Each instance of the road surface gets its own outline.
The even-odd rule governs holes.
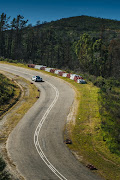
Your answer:
[[[73,155],[64,143],[63,140],[63,131],[67,116],[69,112],[74,99],[74,92],[72,88],[61,80],[60,79],[43,74],[40,72],[30,70],[18,67],[0,64],[0,69],[7,71],[25,78],[31,81],[32,75],[39,75],[43,78],[44,82],[36,82],[35,85],[41,90],[40,97],[37,101],[32,107],[25,115],[14,129],[10,135],[7,142],[7,147],[9,154],[22,176],[24,176],[26,180],[80,180],[101,180],[102,178],[92,172],[81,164]]]

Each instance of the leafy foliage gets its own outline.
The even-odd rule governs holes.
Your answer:
[[[6,171],[5,170],[6,164],[2,157],[0,157],[0,180],[10,180],[10,176],[8,172]]]
[[[0,171],[3,171],[6,166],[5,162],[3,160],[1,156],[0,159]]]
[[[110,77],[116,77],[118,80],[120,73],[120,59],[119,54],[120,56],[119,45],[119,40],[114,40],[110,41],[110,42],[103,39],[100,39],[94,40],[94,38],[92,38],[87,34],[83,34],[78,42],[75,47],[76,53],[80,62],[80,68],[81,66],[83,70],[88,72],[93,75],[97,76]],[[114,44],[114,48],[113,46]]]
[[[101,77],[98,77],[94,84],[100,87],[100,92],[99,97],[100,107],[101,121],[102,119],[101,126],[103,134],[103,140],[107,142],[106,143],[108,146],[111,152],[120,155],[120,82],[115,79],[107,79],[107,80]]]

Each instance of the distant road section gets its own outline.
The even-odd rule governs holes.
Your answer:
[[[7,142],[7,148],[10,156],[22,176],[24,176],[26,180],[88,180],[101,180],[101,178],[82,165],[73,155],[66,146],[63,141],[63,132],[65,123],[72,104],[74,99],[74,92],[72,88],[61,80],[57,78],[43,74],[40,72],[36,71],[8,65],[0,64],[0,70],[7,71],[25,78],[30,81],[33,75],[38,75],[43,78],[44,82],[35,82],[35,84],[40,90],[40,97],[37,101],[21,120],[16,127],[11,133]]]

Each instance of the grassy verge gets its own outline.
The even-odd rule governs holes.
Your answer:
[[[107,147],[105,141],[104,143],[102,134],[101,125],[101,118],[99,112],[98,98],[99,94],[99,88],[96,87],[89,83],[86,85],[82,85],[72,82],[76,88],[77,90],[77,96],[79,103],[78,114],[77,112],[76,122],[75,126],[71,125],[71,132],[70,136],[72,140],[73,144],[68,146],[73,152],[75,155],[76,153],[79,158],[80,156],[79,160],[86,165],[87,164],[92,164],[98,169],[98,173],[102,175],[105,179],[110,180],[119,180],[120,178],[120,166],[119,168],[120,162],[120,157],[116,155],[111,153]]]
[[[15,87],[14,88],[14,94],[12,98],[11,96],[7,102],[0,105],[0,119],[2,119],[2,118],[5,113],[6,112],[17,102],[20,97],[21,93],[21,89],[19,87],[15,82],[11,80],[11,82],[9,79],[9,86]]]
[[[38,96],[39,96],[39,94],[38,90],[34,84],[32,84],[28,81],[20,77],[18,77],[14,80],[18,82],[20,81],[24,82],[24,84],[26,85],[22,87],[24,92],[26,92],[26,88],[25,86],[27,86],[27,90],[28,92],[24,94],[20,102],[22,104],[18,105],[18,107],[12,112],[11,112],[7,119],[7,122],[5,123],[1,133],[2,134],[0,139],[2,142],[6,140],[9,134],[12,130],[17,124],[24,115],[33,105],[36,101]]]

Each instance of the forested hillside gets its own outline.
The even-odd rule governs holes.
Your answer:
[[[2,57],[20,61],[21,62],[40,64],[46,65],[51,67],[55,67],[73,70],[80,70],[84,72],[88,72],[94,75],[100,75],[106,77],[113,76],[118,77],[120,66],[120,60],[119,62],[120,54],[120,22],[118,21],[106,19],[97,18],[85,16],[66,18],[57,21],[53,21],[49,23],[43,22],[41,25],[39,20],[33,28],[30,24],[28,26],[28,21],[24,20],[23,16],[19,15],[12,20],[6,14],[2,13],[0,17],[0,57]]]

